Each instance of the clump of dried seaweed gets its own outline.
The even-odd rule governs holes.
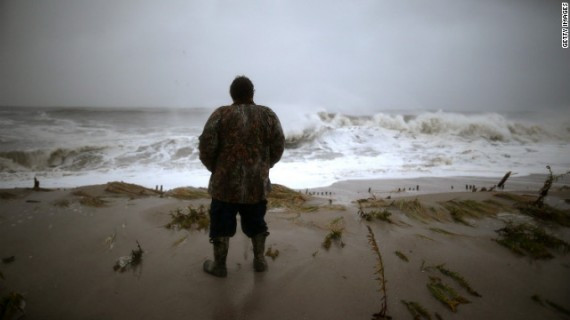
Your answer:
[[[481,295],[475,290],[471,287],[467,280],[465,280],[463,276],[462,276],[458,273],[450,270],[444,267],[443,263],[442,265],[435,266],[442,274],[447,276],[451,278],[459,285],[472,295],[479,297],[481,297]]]
[[[367,225],[368,233],[367,237],[372,250],[376,254],[377,262],[375,266],[375,273],[378,277],[376,279],[379,284],[379,290],[381,294],[381,298],[380,300],[381,304],[381,308],[379,312],[374,314],[372,318],[374,320],[391,319],[391,317],[387,315],[387,300],[386,279],[384,273],[384,267],[381,253],[375,239],[375,235],[369,225],[368,227]]]
[[[570,245],[564,241],[558,238],[548,234],[545,230],[537,226],[525,223],[517,225],[508,221],[504,228],[495,231],[499,234],[500,238],[494,240],[498,243],[506,247],[517,254],[523,256],[528,255],[534,259],[548,259],[553,258],[553,256],[549,249],[553,249],[565,253],[570,250]]]
[[[205,206],[201,205],[196,209],[189,205],[185,210],[179,208],[171,212],[170,215],[172,220],[166,226],[166,228],[171,229],[185,229],[190,230],[194,225],[197,230],[208,230],[210,222],[208,211]]]
[[[406,262],[409,262],[409,260],[407,256],[403,253],[399,251],[395,251],[394,254],[397,256],[402,260]]]
[[[434,277],[430,277],[430,281],[427,285],[429,291],[437,300],[441,302],[454,312],[456,312],[459,305],[462,304],[470,303],[470,301],[460,295],[453,289],[447,285],[442,282],[440,278]]]
[[[273,261],[278,257],[280,253],[278,249],[273,250],[273,249],[271,246],[266,250],[265,255],[266,256],[270,257]]]
[[[322,247],[329,250],[333,242],[340,246],[341,248],[345,246],[344,242],[342,240],[342,234],[345,229],[345,223],[343,217],[338,217],[330,222],[328,227],[329,231],[324,240],[322,244]]]
[[[405,305],[407,309],[411,314],[414,320],[421,320],[422,318],[427,320],[431,320],[432,319],[430,313],[420,304],[418,302],[401,300],[401,302]]]
[[[137,249],[132,250],[130,255],[121,257],[117,260],[113,268],[116,271],[120,272],[124,272],[130,269],[136,270],[142,262],[142,256],[144,251],[142,249],[138,241],[137,242]]]

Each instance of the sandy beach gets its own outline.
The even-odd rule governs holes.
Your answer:
[[[265,273],[253,273],[251,244],[241,231],[230,241],[227,279],[215,278],[202,272],[202,263],[213,254],[206,230],[167,228],[172,212],[209,205],[209,200],[199,188],[184,194],[186,199],[176,198],[177,192],[158,192],[121,183],[35,191],[31,189],[5,189],[0,191],[0,274],[0,298],[14,291],[25,299],[23,311],[15,309],[6,319],[136,319],[369,319],[380,310],[382,294],[375,272],[377,260],[367,237],[370,226],[382,256],[386,282],[387,314],[394,319],[415,319],[402,301],[418,303],[435,319],[567,319],[570,306],[570,256],[562,250],[550,249],[551,259],[534,259],[527,255],[518,255],[496,241],[508,221],[539,226],[563,241],[570,242],[569,228],[552,221],[544,221],[522,213],[517,204],[534,200],[546,177],[537,175],[510,178],[504,191],[480,192],[481,187],[491,188],[500,179],[470,177],[343,181],[327,187],[295,191],[280,188],[269,200],[271,207],[266,218],[271,232],[266,248],[279,253],[274,259],[268,256],[269,270]],[[568,215],[570,194],[568,178],[554,183],[545,202]],[[455,311],[433,296],[427,284],[442,283],[463,298]],[[140,264],[122,272],[113,270],[117,260],[137,249],[137,241],[144,252]],[[341,234],[340,241],[333,240],[328,250],[321,244],[335,227]],[[478,295],[469,292],[441,269],[461,276]],[[366,214],[389,211],[385,220],[359,215],[359,208]],[[473,206],[463,218],[452,215],[466,204],[483,204]],[[466,185],[476,185],[478,192],[466,191]]]

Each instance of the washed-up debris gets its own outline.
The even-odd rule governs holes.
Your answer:
[[[118,259],[115,264],[113,268],[116,271],[120,272],[124,272],[130,269],[135,269],[142,263],[142,259],[143,251],[140,245],[137,240],[137,249],[132,250],[131,254],[127,256],[123,256]]]

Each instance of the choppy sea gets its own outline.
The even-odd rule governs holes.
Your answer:
[[[570,115],[534,112],[488,113],[466,113],[435,111],[395,111],[355,115],[322,111],[305,113],[283,109],[274,109],[280,118],[286,135],[286,149],[281,161],[271,170],[270,179],[274,182],[297,188],[324,186],[340,180],[453,176],[501,176],[509,169],[519,175],[547,173],[545,165],[551,165],[554,171],[563,172],[570,170]],[[4,107],[0,109],[0,188],[32,187],[34,177],[38,177],[44,187],[70,187],[89,184],[100,184],[112,181],[123,181],[140,184],[153,188],[157,185],[163,185],[165,189],[181,186],[207,186],[209,173],[202,165],[198,156],[197,143],[204,124],[213,109],[62,108]]]

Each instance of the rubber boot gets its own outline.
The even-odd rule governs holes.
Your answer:
[[[218,238],[214,238],[209,241],[213,243],[214,249],[214,261],[210,260],[205,261],[203,265],[203,269],[205,272],[217,277],[225,278],[227,276],[226,259],[229,247],[229,237],[220,237]]]
[[[262,272],[266,271],[268,267],[265,258],[265,241],[269,233],[265,232],[256,235],[250,239],[252,239],[254,258],[254,270],[257,272]]]

